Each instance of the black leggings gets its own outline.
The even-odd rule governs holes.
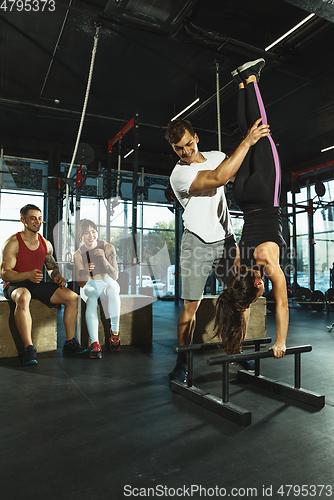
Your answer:
[[[276,146],[270,134],[269,136],[262,138],[253,146],[249,150],[237,174],[233,188],[233,195],[236,202],[240,208],[244,213],[263,208],[279,206],[280,182],[280,164]],[[255,81],[247,85],[247,88],[238,90],[238,111],[237,113],[238,123],[243,136],[246,136],[248,130],[255,122],[258,118],[262,117],[262,123],[267,123],[266,113],[258,85]]]

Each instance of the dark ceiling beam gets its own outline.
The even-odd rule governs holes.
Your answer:
[[[194,38],[205,41],[209,41],[214,43],[219,46],[216,50],[219,52],[221,48],[233,50],[235,52],[240,56],[240,50],[247,54],[253,54],[259,57],[264,57],[275,60],[277,56],[274,54],[265,50],[240,41],[232,38],[226,35],[210,30],[200,27],[189,21],[185,21],[184,27],[189,35]]]
[[[14,107],[33,108],[40,111],[51,112],[58,114],[81,116],[81,112],[73,110],[56,107],[57,106],[53,107],[30,102],[26,101],[22,101],[0,98],[0,105],[2,104],[9,105]],[[102,115],[99,115],[91,113],[86,113],[86,117],[100,120],[104,120],[122,124],[123,125],[127,123],[127,120],[125,119]],[[140,122],[139,126],[147,129],[159,131],[165,131],[166,127],[165,125],[157,125],[146,123]],[[212,130],[202,129],[197,129],[202,133],[210,135],[217,133]]]
[[[189,120],[189,119],[197,114],[206,110],[206,108],[216,105],[217,101],[217,94],[215,93],[207,99],[202,103],[200,104],[187,114],[184,118]],[[231,80],[219,90],[219,93],[220,99],[224,93],[224,92],[227,89],[231,91],[224,94],[228,95],[230,92],[231,94],[232,89],[229,89],[230,85],[235,83]],[[234,86],[233,89],[234,91]]]
[[[45,141],[9,136],[0,136],[0,143],[5,156],[12,156],[22,158],[28,158],[47,162],[51,152],[57,151],[61,156],[61,161],[65,163],[69,163],[73,153],[73,144],[63,144],[50,141]],[[173,155],[169,155],[158,153],[145,152],[140,150],[139,155],[140,166],[154,168],[164,174],[170,173],[176,162],[176,157]],[[90,144],[95,154],[101,161],[106,161],[108,154],[108,145],[103,146],[95,144]],[[130,156],[129,159],[122,159],[122,168],[131,171],[133,167],[133,162]]]
[[[35,46],[42,52],[49,56],[52,56],[51,52],[44,47],[41,43],[37,42],[34,38],[11,22],[6,18],[1,15],[0,16],[0,21],[8,25],[11,29],[19,34],[26,40]]]
[[[53,107],[30,102],[26,101],[21,101],[3,98],[0,98],[0,104],[3,104],[15,107],[32,108],[41,111],[52,112],[57,115],[57,114],[76,115],[81,116],[82,112],[73,110],[56,107]],[[94,114],[90,113],[86,113],[86,117],[88,117],[112,121],[121,123],[125,124],[126,120],[118,118]]]
[[[27,41],[37,48],[40,51],[46,55],[52,60],[53,54],[40,43],[35,40],[34,38],[11,22],[7,19],[0,15],[0,21],[5,23],[14,31],[20,35]],[[59,58],[57,58],[58,64],[66,70],[75,80],[80,81],[78,75],[73,71],[71,67],[66,64]]]
[[[328,0],[284,0],[284,1],[310,13],[314,13],[318,16],[331,22],[334,23],[334,15],[333,2]]]
[[[296,32],[296,34],[290,36],[287,40],[286,44],[283,44],[283,54],[286,55],[286,49],[289,51],[299,49],[310,43],[329,29],[333,29],[333,25],[327,21],[321,18],[314,17],[306,24]]]
[[[35,109],[39,111],[52,112],[57,115],[65,114],[70,115],[81,116],[82,112],[74,110],[61,108],[57,107],[53,107],[36,103],[25,101],[21,101],[3,98],[0,98],[0,104],[9,105],[15,107],[31,108]],[[126,124],[126,119],[123,119],[109,116],[93,114],[94,113],[86,113],[85,117],[96,118],[94,119],[105,120],[115,122],[122,124]],[[157,126],[145,124],[141,124],[142,126],[146,126],[149,128],[163,128]]]
[[[92,2],[81,0],[81,2],[84,6],[73,5],[69,6],[62,0],[57,0],[57,5],[60,4],[65,9],[83,14],[92,18],[92,22],[97,21],[101,23],[103,28],[110,29],[122,36],[131,40],[133,39],[128,34],[128,32],[132,32],[145,31],[160,37],[165,38],[173,37],[176,33],[172,34],[160,29],[153,29],[148,25],[143,24],[139,22],[137,23],[132,20],[132,25],[122,19],[109,15],[105,12],[105,8],[97,5]],[[177,31],[179,31],[183,24],[178,27]]]
[[[325,22],[321,19],[314,18],[305,26],[300,29],[297,34],[287,40],[289,46],[296,41],[298,42],[295,48],[299,48],[308,43],[328,29],[332,27],[329,23]],[[257,48],[236,40],[233,40],[233,42],[246,50],[257,50],[259,55],[265,56],[266,60],[270,55],[269,66],[271,63],[275,64],[275,69],[280,71],[280,65],[292,56],[291,51],[287,51],[276,54],[276,55]],[[186,119],[190,119],[199,113],[216,104],[217,97],[215,92],[213,95],[193,109],[185,116]],[[268,108],[274,104],[306,86],[313,80],[306,78],[306,82],[299,86],[295,89],[267,105]],[[231,80],[219,90],[220,100],[222,97],[226,97],[235,90],[228,87],[235,82]],[[211,38],[218,40],[223,40],[225,37],[228,43],[230,39],[225,36],[196,27],[196,29],[200,29],[203,35],[204,35],[209,33]],[[285,70],[284,73],[294,76],[293,72],[290,72]],[[298,41],[303,37],[302,41]]]
[[[196,26],[192,22],[187,22],[185,27],[187,31],[191,36],[196,37],[189,27],[190,26],[199,31],[204,41],[206,38],[212,41],[223,44],[224,49],[228,48],[230,44],[234,45],[238,50],[241,49],[249,53],[253,53],[266,58],[268,64],[274,63],[277,68],[292,55],[290,51],[283,53],[279,52],[275,54],[228,37],[224,35]],[[308,36],[298,43],[298,48],[308,43],[314,38],[329,28],[328,22],[324,25],[322,20],[316,18],[310,21],[306,26],[301,28],[296,35],[288,39],[289,45],[292,42],[299,40],[307,34]],[[217,97],[215,93],[204,102],[200,104],[189,112],[184,118],[189,119],[208,108],[216,104]],[[227,96],[231,93],[230,85],[234,83],[232,79],[219,90],[220,98]],[[290,74],[286,70],[285,73]],[[305,85],[309,83],[309,81],[307,81]]]

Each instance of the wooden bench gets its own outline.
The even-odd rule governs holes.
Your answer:
[[[218,337],[213,337],[214,333],[215,304],[218,297],[217,295],[213,296],[204,296],[196,314],[196,324],[193,343],[196,344],[215,342],[219,342],[220,338]],[[266,301],[265,297],[260,297],[257,301],[251,305],[251,309],[249,321],[246,334],[246,339],[266,337]]]
[[[121,295],[120,337],[122,345],[139,345],[152,344],[153,332],[153,297],[142,295]],[[99,327],[99,341],[101,345],[106,345],[110,330],[110,320],[105,317],[103,307],[98,307]],[[81,299],[81,345],[86,346],[90,344],[88,332],[85,317],[86,303]]]
[[[30,310],[32,318],[32,340],[38,352],[45,352],[57,350],[57,307],[50,308],[37,300],[32,299],[30,305]],[[14,316],[15,303],[6,299],[4,296],[0,296],[0,358],[14,357],[23,354],[23,344],[15,323]]]

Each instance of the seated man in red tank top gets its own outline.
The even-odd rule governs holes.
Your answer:
[[[75,338],[75,331],[78,307],[78,298],[77,294],[65,287],[66,283],[65,279],[60,275],[58,267],[53,255],[52,244],[38,233],[42,224],[42,217],[40,209],[34,205],[29,204],[20,209],[21,221],[24,226],[23,231],[17,233],[8,238],[3,249],[1,268],[1,277],[4,281],[4,294],[6,298],[14,301],[16,305],[14,316],[15,322],[22,339],[24,347],[23,363],[28,365],[37,363],[36,350],[33,344],[31,335],[32,323],[29,306],[31,298],[37,299],[47,305],[65,305],[63,320],[66,332],[66,340],[62,351],[75,354],[81,354],[89,350],[81,346]],[[45,265],[54,282],[43,282],[43,265]]]

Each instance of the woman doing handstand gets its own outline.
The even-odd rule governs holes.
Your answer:
[[[263,274],[272,282],[272,291],[276,305],[275,313],[276,323],[276,341],[272,348],[275,358],[284,357],[286,349],[285,344],[289,319],[286,281],[279,264],[280,254],[286,245],[283,239],[279,204],[280,184],[280,165],[277,151],[273,138],[269,135],[260,139],[249,151],[234,180],[233,193],[236,202],[244,214],[244,225],[241,238],[238,244],[237,255],[235,262],[235,276],[230,286],[223,291],[217,300],[216,311],[216,335],[221,335],[223,346],[228,354],[238,353],[244,340],[250,311],[249,307],[263,292]],[[262,59],[245,64],[231,73],[239,85],[238,96],[238,121],[241,132],[245,136],[251,124],[262,117],[263,123],[267,123],[267,117],[258,84],[260,71],[266,62]]]

